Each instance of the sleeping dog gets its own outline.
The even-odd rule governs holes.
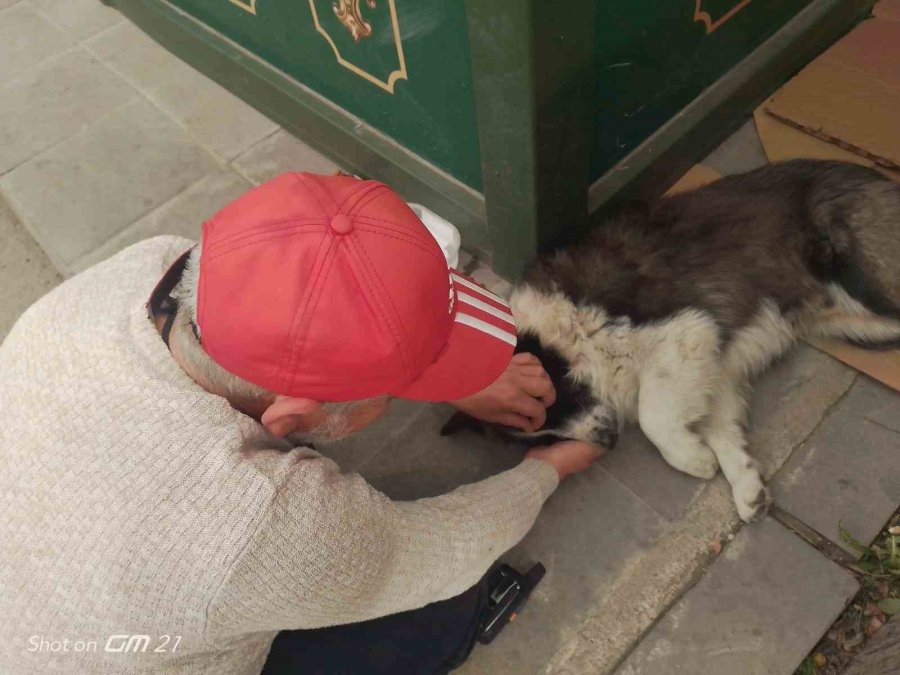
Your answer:
[[[803,336],[838,337],[867,348],[888,348],[900,344],[900,187],[874,170],[841,162],[794,160],[738,175],[622,213],[601,225],[579,244],[535,261],[510,299],[520,332],[519,349],[539,356],[557,386],[557,402],[549,408],[546,426],[534,434],[508,433],[541,444],[566,437],[613,446],[623,423],[635,420],[671,466],[698,478],[710,479],[720,467],[730,484],[739,515],[747,522],[765,515],[770,499],[756,463],[746,452],[747,399],[752,379]]]

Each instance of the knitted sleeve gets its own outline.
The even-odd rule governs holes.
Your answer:
[[[208,636],[225,637],[254,631],[311,628],[361,621],[412,609],[454,596],[474,585],[502,553],[520,541],[531,527],[543,503],[559,483],[555,469],[542,461],[527,459],[513,469],[438,497],[408,502],[393,502],[355,474],[343,475],[332,461],[318,456],[299,460],[274,494],[269,509],[229,573],[208,609]]]

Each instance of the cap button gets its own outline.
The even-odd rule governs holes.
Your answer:
[[[353,222],[349,215],[343,214],[338,214],[331,218],[330,225],[331,229],[337,234],[346,234],[352,231],[353,227]]]

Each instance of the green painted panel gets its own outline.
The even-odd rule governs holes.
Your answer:
[[[598,1],[597,36],[596,140],[592,160],[592,179],[598,178],[787,22],[808,4],[810,0],[650,0],[624,2]]]
[[[439,0],[172,0],[176,5],[260,57],[476,190],[482,190],[482,182],[464,4]],[[344,8],[349,19],[342,23],[336,15]]]

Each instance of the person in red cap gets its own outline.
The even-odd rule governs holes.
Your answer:
[[[440,497],[395,503],[311,448],[313,441],[337,439],[363,428],[384,412],[391,397],[451,403],[474,417],[532,431],[542,426],[554,387],[535,356],[516,354],[515,321],[505,301],[449,267],[441,248],[409,206],[383,184],[349,177],[285,174],[248,192],[204,223],[200,245],[173,236],[146,240],[62,284],[23,314],[0,349],[0,451],[9,470],[0,477],[0,588],[9,589],[0,608],[0,672],[12,672],[301,673],[443,673],[462,663],[472,648],[486,601],[484,575],[499,555],[521,540],[561,478],[588,467],[602,449],[571,441],[533,451],[515,468]]]

